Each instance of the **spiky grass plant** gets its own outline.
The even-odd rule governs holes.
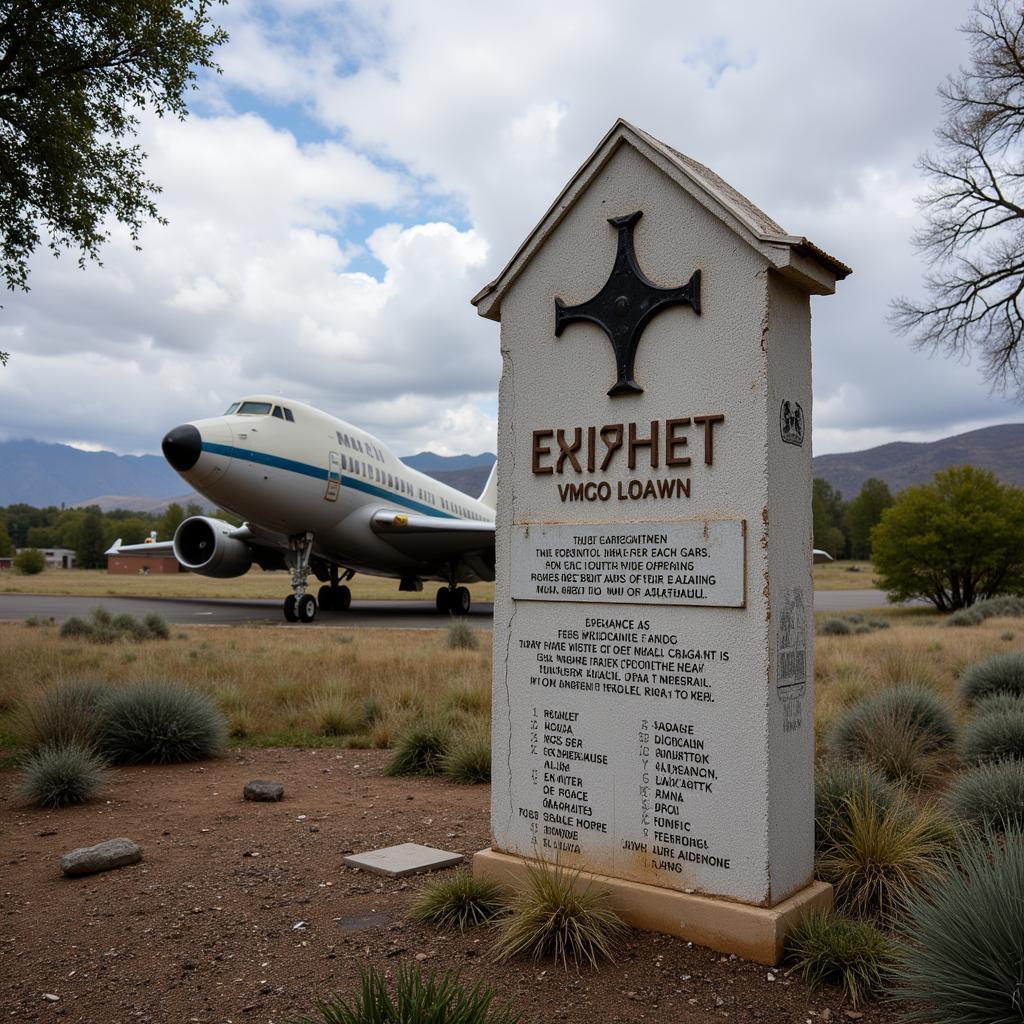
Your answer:
[[[950,810],[962,820],[984,828],[1000,831],[1010,828],[1024,830],[1024,761],[1013,760],[990,764],[982,764],[958,774],[953,780],[946,797]]]
[[[572,870],[556,863],[539,862],[528,866],[527,886],[511,899],[509,913],[498,921],[498,938],[493,950],[497,960],[503,961],[519,955],[528,955],[536,959],[551,957],[568,971],[570,960],[577,971],[585,964],[596,968],[602,960],[614,961],[614,949],[626,926],[612,907],[609,892],[581,879],[579,870]]]
[[[787,957],[794,965],[794,969],[813,990],[824,983],[838,983],[854,1009],[883,988],[892,965],[894,950],[888,938],[872,924],[844,917],[831,911],[812,910],[804,915],[787,939]]]
[[[106,777],[104,761],[94,750],[71,743],[41,746],[27,757],[21,767],[22,775],[18,793],[25,802],[40,807],[59,807],[86,802],[98,796]]]
[[[992,713],[1003,713],[1007,712],[1024,714],[1024,694],[1017,694],[1004,692],[989,695],[979,699],[975,705],[975,715],[980,716]]]
[[[337,995],[317,1002],[315,1016],[298,1017],[298,1024],[517,1024],[524,1019],[510,1005],[494,1006],[494,989],[479,982],[469,989],[460,984],[458,972],[446,972],[439,976],[432,972],[425,979],[418,966],[403,965],[398,968],[392,993],[385,975],[373,967],[361,971],[360,989],[351,1004]]]
[[[967,763],[992,763],[1009,759],[1024,759],[1024,705],[1018,706],[1008,706],[978,715],[963,728],[959,746],[960,757]]]
[[[97,742],[100,724],[101,708],[112,690],[107,684],[91,680],[64,681],[33,696],[17,712],[17,731],[22,744],[31,750],[43,747],[60,747],[70,744],[88,748]]]
[[[323,735],[337,737],[354,734],[363,729],[366,724],[361,712],[344,694],[331,692],[322,695],[313,701],[311,709],[316,720],[318,732]]]
[[[866,789],[847,798],[847,814],[836,821],[817,860],[817,869],[822,879],[833,883],[836,908],[857,917],[888,921],[906,895],[938,875],[944,857],[956,844],[959,835],[955,823],[932,804],[919,808],[903,795],[887,807],[877,806]]]
[[[1010,1024],[1024,1020],[1024,929],[1021,912],[1024,905],[1024,833],[1015,829],[1002,838],[990,832],[969,843],[956,858],[945,859],[940,873],[922,890],[909,897],[903,909],[903,937],[897,946],[896,983],[890,995],[906,1004],[902,1019],[927,1021],[931,1024]]]
[[[149,681],[129,685],[113,692],[104,703],[100,743],[103,753],[116,763],[175,763],[199,760],[221,753],[225,744],[227,728],[224,716],[210,698],[184,685],[165,681]]]
[[[967,668],[960,676],[958,687],[961,698],[969,704],[995,693],[1010,693],[1024,696],[1024,652],[1007,652],[994,655]]]
[[[393,776],[432,776],[440,773],[451,739],[452,730],[448,720],[439,717],[415,718],[404,727],[394,739],[393,753],[384,773]]]
[[[441,760],[441,771],[444,776],[454,782],[464,784],[490,783],[491,777],[491,741],[490,724],[488,720],[477,719],[453,733],[450,743]]]
[[[430,924],[440,928],[464,930],[492,920],[504,911],[506,899],[500,886],[490,880],[474,878],[468,870],[460,869],[451,874],[427,881],[416,895],[408,915],[414,922]]]
[[[850,798],[863,794],[866,801],[881,809],[888,808],[899,799],[900,792],[897,786],[885,778],[877,769],[867,764],[857,764],[841,761],[832,761],[819,766],[815,774],[815,848],[821,852],[828,844],[830,835],[834,835],[841,826],[849,824]]]
[[[837,719],[828,745],[833,754],[852,761],[862,761],[873,765],[891,781],[920,784],[938,772],[945,753],[954,743],[955,729],[949,710],[939,696],[922,685],[907,684],[880,691],[843,711]]]
[[[478,646],[478,639],[466,620],[461,618],[452,620],[448,628],[447,644],[450,649],[456,649],[475,650]]]

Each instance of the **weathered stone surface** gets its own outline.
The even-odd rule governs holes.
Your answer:
[[[96,873],[136,863],[142,860],[143,850],[138,844],[128,838],[115,838],[90,847],[83,847],[70,851],[61,857],[60,866],[63,874],[72,877]]]
[[[343,862],[348,866],[392,877],[400,877],[437,870],[461,864],[464,860],[461,854],[447,852],[415,843],[406,843],[345,857]]]
[[[264,780],[252,780],[245,785],[243,792],[244,800],[268,802],[280,801],[284,794],[284,788],[282,784],[276,782]]]

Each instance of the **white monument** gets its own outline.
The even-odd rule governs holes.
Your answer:
[[[802,237],[791,235],[705,167],[622,120],[615,124],[496,280],[473,298],[480,315],[500,321],[502,358],[498,446],[497,589],[494,614],[492,848],[475,856],[474,873],[519,884],[528,858],[558,861],[606,884],[626,921],[768,963],[778,962],[786,929],[806,907],[828,905],[832,889],[813,880],[813,739],[810,294],[830,294],[849,269]]]

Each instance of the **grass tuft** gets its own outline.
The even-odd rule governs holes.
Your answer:
[[[971,704],[987,696],[999,693],[1008,693],[1024,696],[1024,652],[1007,652],[994,655],[969,667],[961,674],[959,682],[959,694],[966,703]]]
[[[524,954],[534,958],[551,957],[568,969],[569,961],[578,970],[586,963],[595,969],[602,960],[614,961],[614,947],[626,927],[612,908],[608,891],[580,881],[580,870],[571,870],[557,864],[541,862],[529,866],[527,887],[513,897],[509,905],[509,913],[498,922],[499,936],[494,948],[494,955],[500,962]]]
[[[489,720],[478,719],[454,733],[441,760],[441,770],[445,777],[454,782],[464,784],[490,783],[491,777],[491,737]]]
[[[896,984],[890,995],[907,1003],[903,1019],[926,1021],[937,1024],[1008,1024],[1024,1019],[1024,929],[1021,925],[1021,909],[1024,905],[1024,833],[1017,830],[1004,837],[987,834],[970,843],[957,858],[947,858],[937,876],[905,902],[903,937],[897,948]]]
[[[989,709],[978,715],[963,728],[959,746],[960,757],[967,763],[993,763],[1007,759],[1024,759],[1024,701],[1016,706],[1012,705]]]
[[[464,930],[482,924],[495,918],[505,909],[506,899],[500,887],[492,881],[474,878],[467,870],[461,869],[450,875],[427,881],[416,895],[409,913],[410,920],[420,923],[431,924],[440,928]]]
[[[478,646],[478,640],[474,632],[465,619],[454,619],[448,627],[447,644],[450,649],[476,650]]]
[[[850,799],[862,794],[864,799],[880,809],[887,809],[899,799],[900,790],[871,765],[839,761],[827,763],[818,767],[815,774],[815,847],[821,852],[828,844],[830,835],[835,835],[839,828],[849,826]]]
[[[384,773],[391,776],[432,776],[440,773],[451,738],[451,727],[446,720],[437,717],[413,719],[394,739],[394,753]]]
[[[94,750],[71,743],[38,747],[22,764],[22,777],[18,793],[25,802],[40,807],[59,807],[83,803],[96,797],[105,781],[104,761]]]
[[[38,693],[28,700],[17,712],[17,730],[21,743],[30,750],[46,747],[61,747],[71,744],[87,748],[96,744],[99,735],[101,708],[111,691],[110,687],[100,682],[84,680],[71,682],[63,682]]]
[[[115,763],[177,763],[199,760],[220,754],[225,744],[227,728],[223,714],[208,697],[184,685],[161,681],[152,681],[128,685],[113,692],[104,703],[101,749]]]
[[[853,626],[848,620],[838,617],[831,617],[822,621],[817,630],[817,634],[825,636],[843,636],[850,635],[853,631]]]
[[[999,617],[1024,617],[1024,597],[1010,596],[1009,595],[980,601],[968,608],[961,609],[949,615],[945,622],[946,626],[970,626],[977,625],[990,618]]]
[[[981,827],[1002,831],[1008,828],[1024,829],[1024,761],[1014,760],[991,764],[979,765],[955,776],[946,797],[949,809],[961,819]]]
[[[799,922],[789,935],[787,942],[788,959],[793,962],[795,970],[813,990],[827,982],[840,985],[853,1008],[857,1008],[868,998],[882,989],[893,960],[893,946],[883,933],[869,923],[846,918],[831,911],[810,910]]]

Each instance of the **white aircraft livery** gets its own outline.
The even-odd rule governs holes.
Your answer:
[[[265,570],[290,569],[292,594],[283,602],[287,620],[312,623],[319,609],[345,610],[351,603],[351,590],[344,583],[357,572],[399,579],[399,590],[420,591],[425,580],[442,581],[435,603],[439,611],[465,614],[470,609],[470,594],[464,583],[494,579],[496,465],[478,500],[405,465],[372,435],[308,405],[272,396],[254,395],[232,403],[223,416],[178,425],[162,439],[163,456],[195,491],[246,522],[240,528],[210,516],[191,516],[178,527],[171,542],[124,546],[118,540],[107,554],[171,551],[184,568],[203,575],[220,578],[242,576],[255,563]],[[315,598],[306,588],[310,574],[322,583]]]

